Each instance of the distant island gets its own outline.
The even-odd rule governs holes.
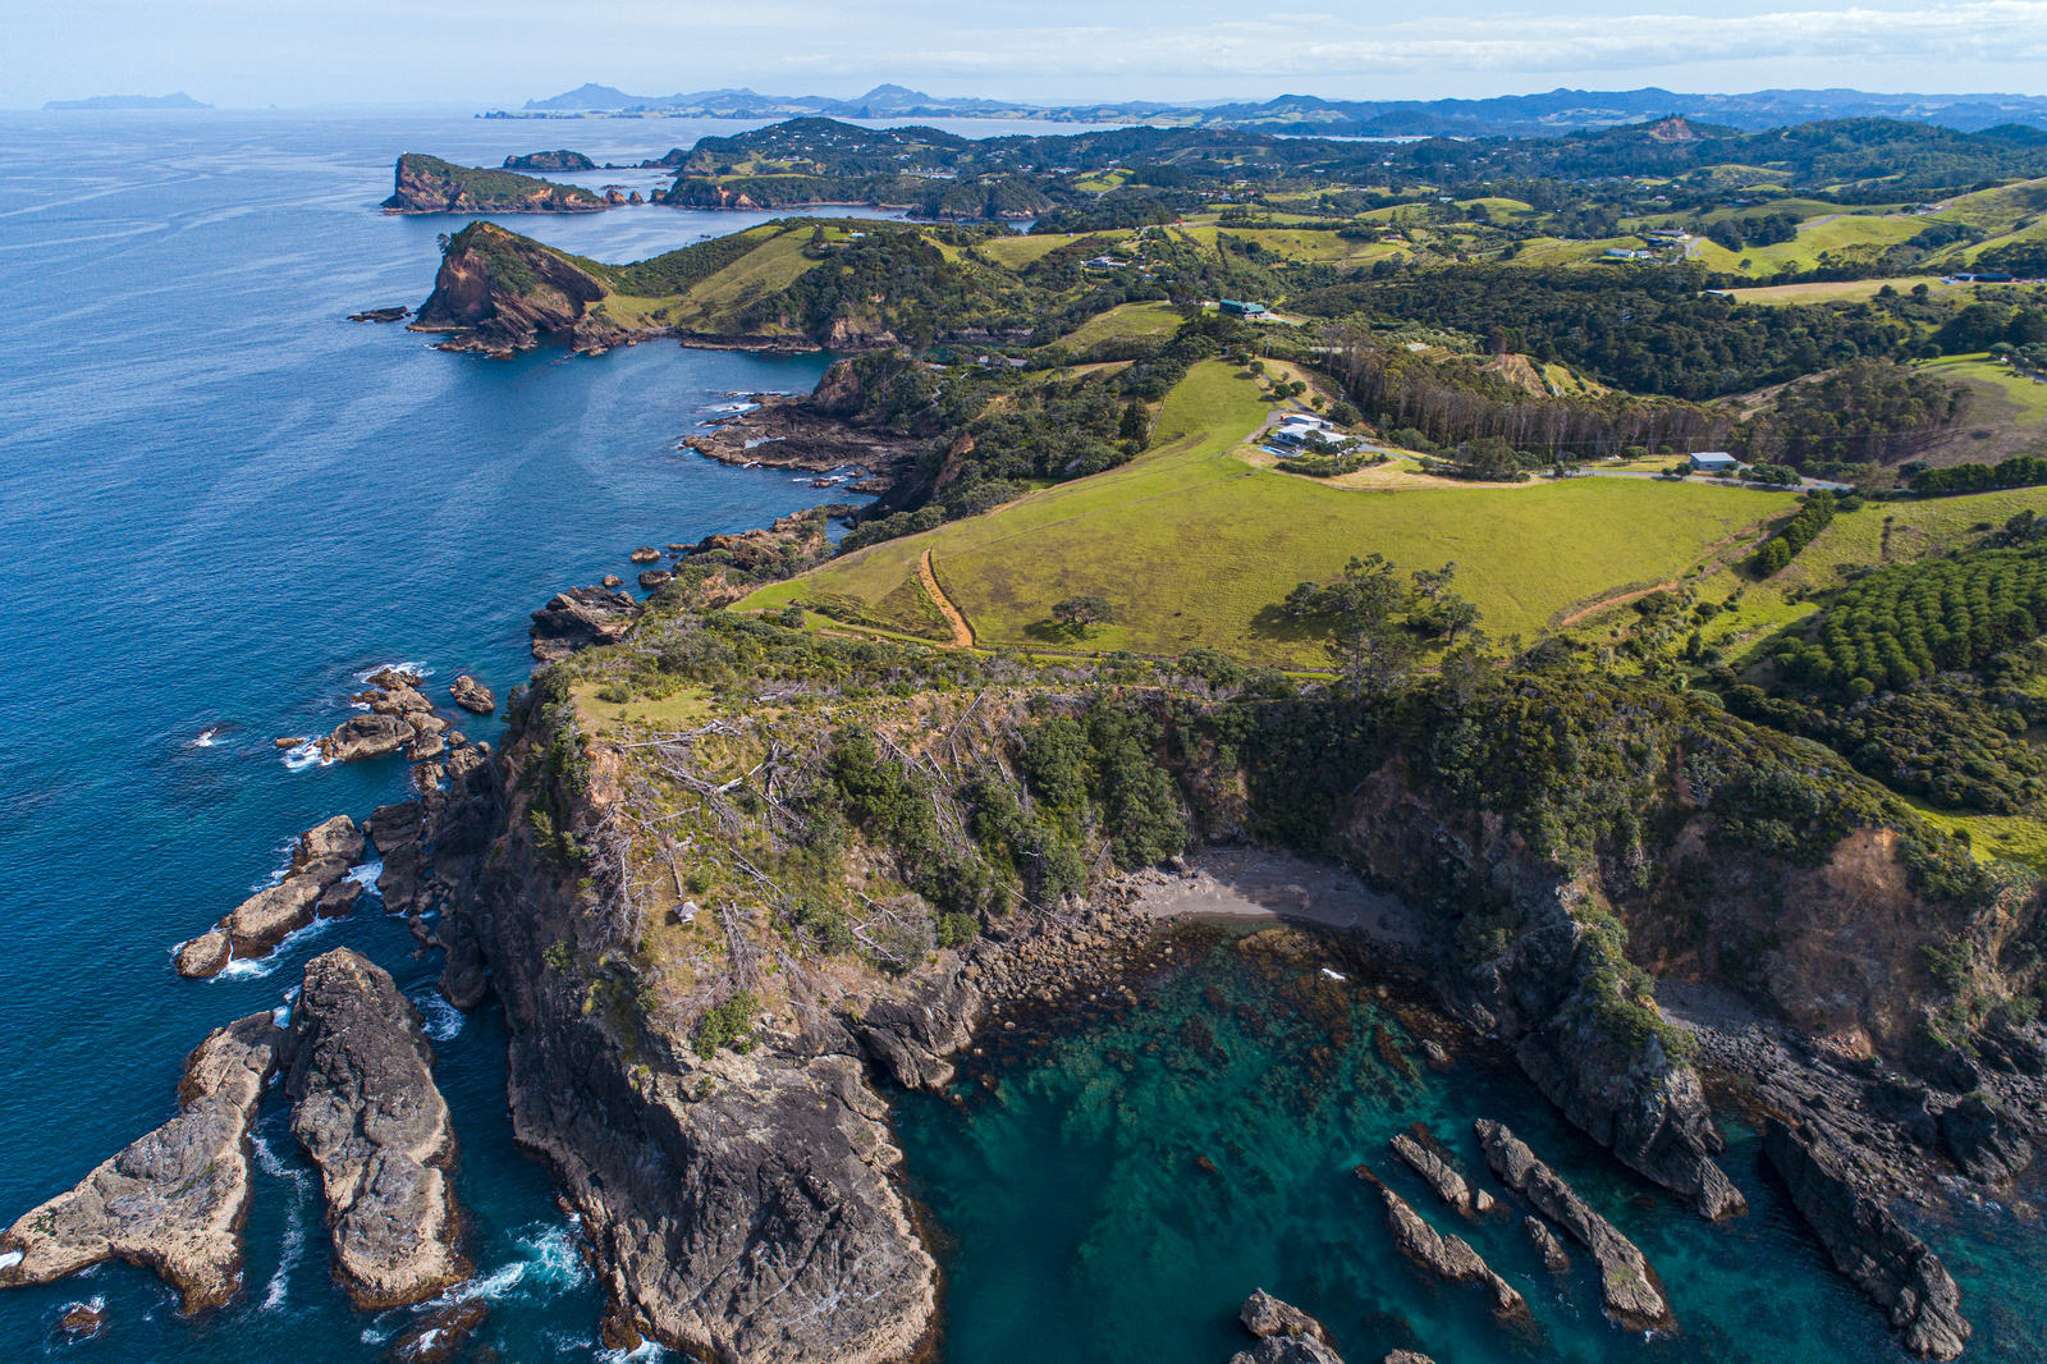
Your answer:
[[[54,100],[46,102],[42,107],[44,111],[152,110],[211,110],[211,105],[194,99],[181,91],[159,96],[117,94],[113,95],[99,95],[73,100]]]
[[[1828,119],[1890,118],[1974,132],[2010,124],[2047,128],[2047,96],[1990,93],[1944,94],[1875,93],[1846,89],[1775,89],[1744,93],[1680,93],[1656,87],[1604,92],[1560,88],[1548,92],[1477,99],[1397,100],[1335,100],[1291,92],[1263,102],[1184,102],[1130,101],[1049,105],[989,98],[936,96],[895,84],[881,84],[854,98],[762,94],[743,87],[661,95],[635,95],[609,85],[588,83],[558,95],[526,101],[520,111],[493,110],[479,118],[652,117],[678,116],[745,119],[809,116],[880,119],[975,117],[1086,123],[1128,123],[1360,137],[1554,135],[1608,128],[1676,114],[1748,131]]]

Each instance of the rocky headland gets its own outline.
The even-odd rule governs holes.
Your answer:
[[[604,197],[579,187],[560,185],[504,170],[464,167],[424,153],[405,153],[398,158],[394,170],[394,191],[381,205],[387,214],[572,213],[602,211],[609,207]]]

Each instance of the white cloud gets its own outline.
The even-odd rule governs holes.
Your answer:
[[[996,72],[1266,76],[1342,75],[1439,70],[1478,72],[1543,72],[1686,66],[1729,61],[1798,60],[1842,72],[1844,63],[1862,61],[2017,63],[2047,61],[2047,0],[1973,0],[1958,4],[1908,9],[1862,7],[1741,13],[1594,15],[1507,13],[1358,24],[1333,14],[1282,14],[1197,25],[1018,27],[992,31],[947,33],[937,42],[893,52],[898,67],[964,74]],[[818,52],[807,65],[815,71],[835,65],[834,56]]]

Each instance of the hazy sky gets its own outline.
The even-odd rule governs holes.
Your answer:
[[[1611,89],[1651,84],[1692,91],[1835,85],[1884,90],[2047,92],[2047,0],[1882,1],[1833,5],[1795,0],[1588,0],[1546,5],[1478,0],[1216,3],[1205,0],[726,0],[350,0],[0,0],[0,107],[96,93],[161,93],[179,88],[218,105],[373,103],[509,105],[594,80],[646,95],[743,84],[774,93],[851,94],[886,79],[944,94],[979,94],[1032,100],[1249,97],[1298,92],[1345,98],[1467,96],[1574,86]]]

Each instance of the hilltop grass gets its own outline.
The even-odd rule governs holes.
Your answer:
[[[1923,363],[1920,367],[1927,373],[1970,387],[1986,387],[2015,408],[2020,419],[2029,422],[2047,421],[2047,385],[2019,374],[1983,352],[1945,357]]]
[[[983,255],[1009,270],[1022,270],[1058,249],[1092,237],[1108,242],[1120,242],[1132,236],[1131,232],[1118,230],[1098,233],[1059,234],[1012,234],[990,238],[980,242],[976,249]]]
[[[1180,315],[1170,304],[1155,301],[1122,304],[1095,315],[1060,339],[1060,344],[1079,350],[1107,341],[1165,337],[1176,331],[1183,321]]]
[[[1519,244],[1520,248],[1512,257],[1501,257],[1504,264],[1534,268],[1549,268],[1558,266],[1604,264],[1603,253],[1610,248],[1642,248],[1645,244],[1643,239],[1631,235],[1593,240],[1581,240],[1539,236],[1526,239]]]
[[[1749,246],[1734,252],[1702,237],[1692,244],[1691,258],[1712,270],[1730,274],[1770,275],[1787,268],[1800,271],[1815,268],[1822,253],[1874,256],[1889,247],[1909,240],[1927,226],[1926,218],[1907,215],[1844,214],[1805,219],[1793,240],[1765,246]],[[1740,263],[1750,261],[1750,268],[1744,272]]]
[[[928,547],[942,587],[969,619],[983,645],[1177,654],[1200,645],[1262,663],[1310,667],[1323,661],[1318,645],[1270,622],[1268,610],[1301,580],[1334,576],[1350,556],[1379,551],[1406,569],[1458,563],[1457,586],[1479,606],[1490,633],[1532,635],[1574,606],[1629,586],[1661,581],[1695,566],[1718,544],[1792,505],[1787,495],[1720,486],[1593,479],[1492,488],[1434,487],[1388,492],[1353,491],[1250,465],[1234,453],[1273,410],[1253,381],[1220,362],[1203,362],[1167,396],[1159,417],[1160,447],[1123,468],[1026,496],[994,512],[870,548],[749,596],[737,609],[766,609],[831,594],[878,602],[901,586]],[[1047,628],[1052,602],[1089,592],[1109,599],[1117,619],[1074,641]]]

